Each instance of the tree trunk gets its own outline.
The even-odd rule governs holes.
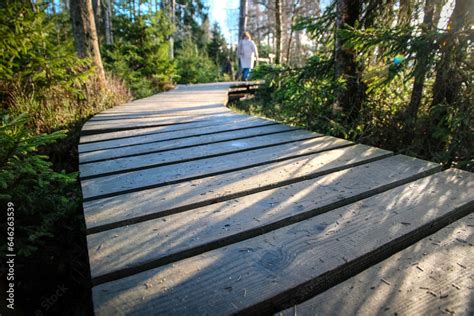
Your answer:
[[[342,77],[345,81],[345,89],[338,95],[336,103],[334,106],[334,111],[343,111],[351,122],[358,114],[363,96],[363,92],[360,85],[360,73],[356,59],[356,55],[353,50],[345,46],[345,41],[338,32],[348,26],[354,27],[356,22],[359,18],[361,5],[360,0],[338,0],[336,6],[336,30],[335,51],[334,55],[335,61],[335,72],[336,78]]]
[[[248,7],[248,0],[240,0],[240,4],[239,21],[239,40],[241,39],[244,32],[246,32],[247,28]]]
[[[94,17],[95,24],[96,26],[97,34],[99,34],[101,27],[102,8],[101,4],[101,0],[92,0],[92,5]]]
[[[399,5],[397,20],[397,25],[401,25],[408,24],[411,22],[412,11],[413,13],[412,1],[410,0],[400,0]]]
[[[275,61],[276,65],[281,63],[282,45],[282,15],[281,0],[275,0],[275,36],[276,44],[275,50],[276,52]]]
[[[260,45],[261,43],[262,36],[261,35],[261,22],[260,24],[261,16],[260,7],[258,3],[256,3],[255,6],[255,10],[256,28],[256,32],[255,36],[257,41],[257,45]]]
[[[462,51],[457,42],[456,35],[463,27],[470,30],[470,25],[472,25],[472,7],[471,0],[456,0],[453,11],[448,22],[448,33],[441,45],[441,58],[437,66],[437,72],[435,82],[433,86],[433,97],[431,107],[434,107],[439,104],[443,103],[448,104],[452,104],[460,86],[458,80],[458,67],[461,62],[462,56],[459,56]]]
[[[175,27],[176,27],[176,0],[169,0],[168,7],[169,7],[168,10],[172,25]],[[169,38],[169,56],[170,60],[173,60],[174,58],[174,37],[172,33]]]
[[[105,40],[107,45],[113,45],[113,41],[112,22],[112,5],[111,0],[105,0],[104,3],[104,7],[105,14],[104,14],[105,34]]]
[[[425,79],[429,66],[429,60],[433,50],[433,40],[418,50],[416,58],[416,64],[414,72],[414,82],[410,102],[406,110],[408,122],[407,121],[409,127],[413,127],[416,120],[418,111],[422,98]],[[435,16],[435,8],[436,10],[436,15],[439,16],[441,12],[439,4],[440,0],[426,0],[424,7],[424,18],[421,26],[422,30],[422,36],[428,35],[433,29],[435,25],[434,24],[439,18]]]
[[[293,4],[292,13],[290,24],[290,31],[287,48],[286,59],[287,64],[291,64],[290,60],[291,56],[290,57],[291,52],[291,48],[294,30],[293,32],[293,25],[297,16],[299,16],[298,13],[299,4],[300,0],[295,0]]]
[[[91,0],[78,0],[70,2],[70,11],[72,23],[72,27],[75,41],[75,45],[78,56],[82,58],[89,57],[91,58],[95,67],[95,71],[101,87],[105,87],[106,82],[105,73],[102,63],[101,58],[95,23]]]

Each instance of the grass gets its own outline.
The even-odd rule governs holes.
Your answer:
[[[78,146],[82,125],[94,114],[112,106],[126,102],[132,98],[127,88],[120,81],[110,78],[107,90],[97,90],[94,80],[87,82],[82,88],[82,96],[78,97],[60,89],[52,89],[40,95],[26,93],[20,89],[10,91],[8,113],[12,117],[26,112],[29,116],[27,128],[31,133],[36,135],[61,130],[66,131],[67,136],[53,143],[39,147],[32,155],[47,155],[52,164],[50,168],[57,173],[66,173],[75,177],[71,183],[63,183],[49,196],[38,196],[32,192],[31,197],[38,200],[33,202],[37,209],[18,209],[15,213],[15,225],[19,227],[15,234],[17,252],[21,251],[21,245],[32,245],[40,249],[22,254],[16,253],[15,305],[17,314],[34,315],[92,315],[91,285],[81,188],[78,176]],[[62,212],[55,214],[49,209],[41,209],[42,205],[48,205],[47,199],[54,202],[59,198],[66,198],[68,202],[56,208]],[[46,231],[45,235],[37,239],[23,235],[21,230],[25,225],[35,228],[34,231]],[[32,178],[25,181],[35,181],[34,187],[42,187],[41,180]],[[21,197],[13,195],[12,199],[21,201]],[[24,196],[28,196],[28,192],[18,192]],[[16,157],[10,157],[14,162]]]

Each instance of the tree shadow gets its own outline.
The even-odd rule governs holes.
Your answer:
[[[406,241],[396,239],[409,235],[424,224],[437,220],[468,193],[459,193],[459,181],[467,180],[454,177],[428,177],[406,185],[402,184],[434,172],[438,169],[422,161],[401,156],[382,159],[387,153],[374,153],[366,146],[355,154],[336,146],[329,146],[318,155],[313,150],[316,139],[309,142],[297,142],[280,151],[275,147],[259,156],[256,151],[227,158],[241,170],[226,169],[227,161],[211,158],[199,165],[194,161],[101,179],[88,190],[89,194],[104,186],[138,188],[153,184],[162,186],[121,195],[122,199],[108,198],[84,203],[86,218],[93,218],[92,222],[101,218],[124,219],[145,214],[160,214],[160,217],[90,235],[88,239],[90,260],[94,263],[95,277],[111,271],[127,271],[120,279],[95,286],[93,290],[97,314],[205,314],[227,314],[243,311],[269,313],[308,299],[342,280],[340,276],[349,277],[396,252],[395,241],[405,246],[416,241],[417,235]],[[441,193],[429,191],[434,187],[448,188]],[[192,87],[202,94],[208,93],[205,87]],[[339,140],[325,138],[328,144],[337,144]],[[344,298],[339,296],[336,304],[343,306]],[[235,192],[242,192],[243,196],[231,196]],[[219,93],[219,85],[210,86]],[[127,210],[115,217],[118,210]],[[363,148],[359,145],[346,148]]]

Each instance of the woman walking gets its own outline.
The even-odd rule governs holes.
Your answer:
[[[255,44],[251,39],[249,32],[244,32],[241,40],[238,45],[238,49],[237,50],[240,61],[242,72],[242,80],[247,81],[251,70],[254,66],[254,60],[257,65],[258,61],[258,52],[257,48]]]

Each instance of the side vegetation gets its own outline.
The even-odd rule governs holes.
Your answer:
[[[447,167],[451,166],[473,171],[474,148],[473,57],[473,1],[462,0],[448,1],[439,0],[385,1],[356,1],[333,1],[319,17],[299,20],[293,27],[307,32],[317,43],[314,53],[302,67],[261,65],[253,74],[253,79],[265,79],[265,85],[255,99],[245,101],[235,105],[237,109],[339,137],[442,163]]]
[[[71,1],[7,1],[0,6],[0,201],[2,238],[6,238],[6,211],[9,201],[15,205],[15,234],[14,238],[15,264],[15,310],[18,314],[33,315],[53,314],[70,315],[86,315],[91,313],[90,278],[80,185],[78,179],[78,158],[77,147],[83,123],[94,114],[118,104],[127,102],[133,98],[142,98],[170,88],[176,83],[206,82],[227,79],[220,67],[227,53],[225,43],[218,27],[214,25],[212,32],[196,21],[207,21],[206,9],[200,1],[181,1],[174,21],[170,20],[169,6],[162,7],[151,1],[132,2],[128,1],[105,1],[91,10],[91,0]],[[0,250],[3,259],[7,250],[6,243],[1,242]],[[6,279],[6,266],[2,262],[2,285]],[[95,37],[97,42],[93,45],[85,40]],[[95,20],[96,30],[92,26],[91,20]]]

